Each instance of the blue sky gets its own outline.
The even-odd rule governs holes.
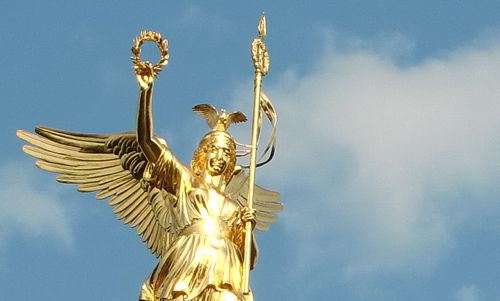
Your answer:
[[[156,82],[154,100],[155,126],[181,160],[187,163],[200,137],[207,131],[206,124],[189,110],[194,104],[206,102],[251,114],[252,72],[249,49],[261,11],[268,15],[268,44],[272,67],[263,85],[279,111],[278,152],[273,163],[258,171],[258,183],[281,192],[285,210],[269,232],[258,234],[262,257],[251,277],[256,300],[426,300],[479,301],[500,299],[500,235],[500,85],[500,3],[496,1],[254,1],[242,4],[221,1],[197,2],[148,1],[147,6],[137,1],[79,1],[13,1],[3,4],[0,14],[3,71],[0,75],[2,98],[0,183],[0,290],[11,300],[136,300],[139,288],[157,262],[133,231],[119,222],[105,203],[96,201],[93,195],[76,193],[74,187],[57,184],[51,174],[35,169],[33,160],[21,152],[22,142],[15,137],[15,130],[42,125],[78,132],[111,133],[134,129],[138,93],[129,58],[132,39],[143,29],[157,30],[170,40],[171,60]],[[249,125],[235,130],[242,141],[248,139]]]

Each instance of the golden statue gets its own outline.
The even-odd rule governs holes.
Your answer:
[[[78,190],[83,192],[98,191],[97,199],[110,198],[109,203],[118,217],[136,230],[153,254],[159,257],[160,261],[141,288],[139,300],[147,301],[168,300],[254,300],[249,285],[249,270],[254,267],[258,253],[252,229],[267,230],[268,224],[276,220],[276,213],[283,209],[278,194],[255,185],[255,168],[270,161],[274,153],[274,130],[276,122],[276,114],[270,101],[261,91],[261,82],[268,69],[269,59],[264,43],[265,29],[265,19],[262,15],[259,25],[259,36],[252,42],[252,55],[255,69],[254,110],[251,145],[238,144],[227,130],[231,124],[247,121],[242,112],[227,113],[224,109],[219,114],[213,106],[205,104],[195,106],[192,110],[206,119],[211,131],[204,136],[195,151],[189,168],[178,161],[164,140],[154,135],[152,112],[152,95],[154,79],[169,60],[168,42],[155,32],[142,32],[132,47],[135,76],[140,88],[140,94],[136,133],[130,132],[108,135],[78,134],[38,126],[34,134],[19,130],[16,135],[31,144],[22,147],[26,153],[39,159],[35,164],[40,168],[60,174],[57,178],[58,182],[78,184]],[[256,163],[256,153],[263,112],[274,126],[270,141],[263,154],[269,154],[268,160],[261,163]],[[157,43],[161,56],[160,61],[156,65],[140,59],[141,45],[145,40]],[[249,155],[250,166],[239,166],[236,161],[237,156]],[[237,150],[237,146],[247,146],[249,150]]]

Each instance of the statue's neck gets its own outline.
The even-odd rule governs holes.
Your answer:
[[[224,191],[226,185],[225,183],[222,175],[218,176],[213,176],[207,171],[206,170],[203,174],[203,181],[208,185],[206,186],[211,186],[221,191]]]

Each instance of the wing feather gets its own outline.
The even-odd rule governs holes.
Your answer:
[[[144,241],[146,240],[144,232],[149,228],[151,228],[149,224],[153,221],[154,215],[155,214],[151,211],[149,211],[143,222],[139,225],[137,229],[137,233],[140,235],[142,235],[142,240]]]
[[[124,189],[120,186],[117,187],[117,190],[114,197],[112,197],[108,204],[112,206],[115,206],[114,210],[118,210],[119,204],[126,203],[126,200],[138,191],[141,192],[142,188],[140,184],[141,183],[135,183],[133,186],[127,189]]]
[[[108,184],[109,182],[110,187],[115,183],[118,181],[128,180],[128,179],[132,178],[132,175],[127,170],[123,170],[123,171],[112,176],[103,178],[98,182],[102,184]]]
[[[130,223],[145,207],[147,203],[147,196],[143,195],[139,195],[135,202],[131,204],[126,208],[123,211],[119,212],[118,216],[123,220],[123,222],[130,225]]]
[[[75,159],[69,159],[63,155],[47,151],[43,149],[29,145],[25,145],[22,149],[24,152],[33,157],[38,158],[45,161],[58,164],[77,166],[77,163],[75,163]]]
[[[72,133],[38,126],[35,130],[36,134],[18,130],[17,136],[30,144],[23,146],[23,151],[37,159],[36,166],[42,169],[59,174],[56,180],[62,183],[77,184],[78,191],[87,192],[96,191],[98,199],[110,198],[108,204],[112,206],[115,213],[124,223],[136,228],[137,232],[153,253],[160,257],[169,247],[164,243],[172,241],[172,234],[168,231],[169,226],[164,222],[172,219],[164,216],[170,211],[165,209],[172,200],[164,200],[161,193],[156,192],[153,196],[145,182],[143,174],[148,162],[138,145],[135,133],[123,133],[108,135],[99,135]],[[151,203],[152,196],[157,204],[153,207]]]
[[[97,182],[91,182],[83,184],[80,184],[78,187],[78,191],[83,192],[91,192],[101,190],[106,188],[108,186],[105,184],[99,184],[98,180]]]
[[[142,223],[147,216],[152,212],[150,207],[144,202],[144,208],[136,209],[138,215],[133,218],[130,218],[130,222],[129,223],[131,227],[135,227]]]
[[[121,177],[119,177],[114,180],[109,182],[109,185],[108,190],[118,191],[117,190],[117,189],[121,189],[125,181],[127,184],[128,185],[133,185],[137,184],[133,181],[133,177],[129,174],[126,175]],[[132,186],[126,186],[128,187],[124,189],[128,189]]]
[[[270,224],[278,220],[277,213],[281,211],[283,207],[279,200],[279,193],[265,189],[255,184],[254,189],[254,200],[253,205],[256,212],[256,229],[263,231],[267,231]],[[247,202],[248,186],[248,176],[240,169],[234,173],[232,178],[226,187],[225,191],[229,198],[240,204],[242,206],[246,206]]]
[[[136,202],[135,206],[131,206],[125,211],[120,214],[123,216],[123,221],[133,227],[132,222],[143,212],[145,208],[148,204],[147,200],[147,196],[143,194],[140,198],[142,198],[140,200],[136,201]]]
[[[126,209],[127,209],[131,206],[137,205],[135,203],[135,201],[143,194],[143,190],[141,186],[133,191],[133,194],[129,194],[127,191],[128,196],[126,198],[122,198],[122,201],[118,203],[117,204],[114,208],[113,211],[119,215],[121,217]],[[121,197],[122,195],[118,196]]]
[[[218,117],[218,113],[216,109],[212,105],[208,104],[198,104],[192,108],[193,111],[199,115],[205,118],[210,128],[214,128],[217,124]]]
[[[227,116],[227,122],[228,124],[245,122],[247,121],[247,117],[241,112],[237,111],[238,112],[233,112]]]
[[[153,250],[155,249],[156,243],[156,236],[158,233],[159,224],[158,226],[157,224],[155,225],[154,226],[150,236],[148,240],[148,247]]]
[[[109,135],[82,134],[78,133],[73,133],[52,129],[45,127],[37,127],[35,130],[36,133],[50,140],[60,144],[76,147],[77,149],[94,152],[96,150],[103,150],[105,142],[109,137]]]
[[[112,196],[116,194],[118,190],[123,189],[128,189],[132,188],[135,184],[132,177],[128,177],[130,178],[126,178],[121,181],[117,181],[112,183],[114,185],[110,186],[105,190],[103,190],[96,195],[97,200],[98,199],[104,199]]]
[[[43,150],[55,153],[56,154],[63,155],[75,158],[79,158],[85,161],[102,160],[106,160],[112,158],[117,158],[113,154],[105,153],[83,153],[79,152],[77,147],[61,144],[54,142],[50,140],[34,134],[20,130],[17,133],[18,137],[22,139]]]
[[[100,177],[94,177],[92,178],[85,175],[67,175],[65,174],[57,176],[56,181],[63,183],[80,184],[91,183],[108,184],[106,187],[109,187],[109,183],[118,179],[122,179],[125,177],[131,178],[130,174],[126,169],[121,172],[113,175]]]
[[[156,227],[156,223],[153,223],[154,219],[152,219],[149,226],[148,227],[145,231],[143,235],[143,241],[147,242],[148,246],[149,249],[150,247],[150,238],[152,233]]]

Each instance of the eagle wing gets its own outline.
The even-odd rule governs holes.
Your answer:
[[[124,223],[137,228],[137,232],[148,247],[157,256],[162,256],[175,236],[175,232],[170,228],[172,216],[172,205],[175,201],[175,196],[148,184],[145,172],[148,166],[148,161],[137,143],[136,134],[131,132],[107,135],[80,134],[61,131],[44,127],[36,127],[35,134],[21,130],[17,130],[17,136],[30,144],[23,146],[23,151],[38,159],[36,165],[41,169],[60,174],[57,178],[59,182],[77,184],[79,192],[97,192],[97,199],[110,198],[108,204],[113,206],[113,211]]]
[[[218,118],[219,116],[217,110],[212,105],[208,104],[198,104],[192,108],[193,111],[199,115],[205,118],[210,128],[215,128],[217,124]]]
[[[269,228],[269,224],[277,221],[277,213],[283,209],[283,204],[279,202],[280,197],[279,193],[261,187],[255,184],[254,191],[254,195],[253,206],[256,211],[256,229],[262,231],[267,231]],[[248,185],[248,175],[241,169],[237,169],[233,175],[225,190],[226,195],[243,207],[247,205]]]
[[[234,112],[228,115],[227,120],[228,125],[234,123],[238,123],[245,122],[247,121],[247,117],[242,113],[238,111],[236,112]]]

